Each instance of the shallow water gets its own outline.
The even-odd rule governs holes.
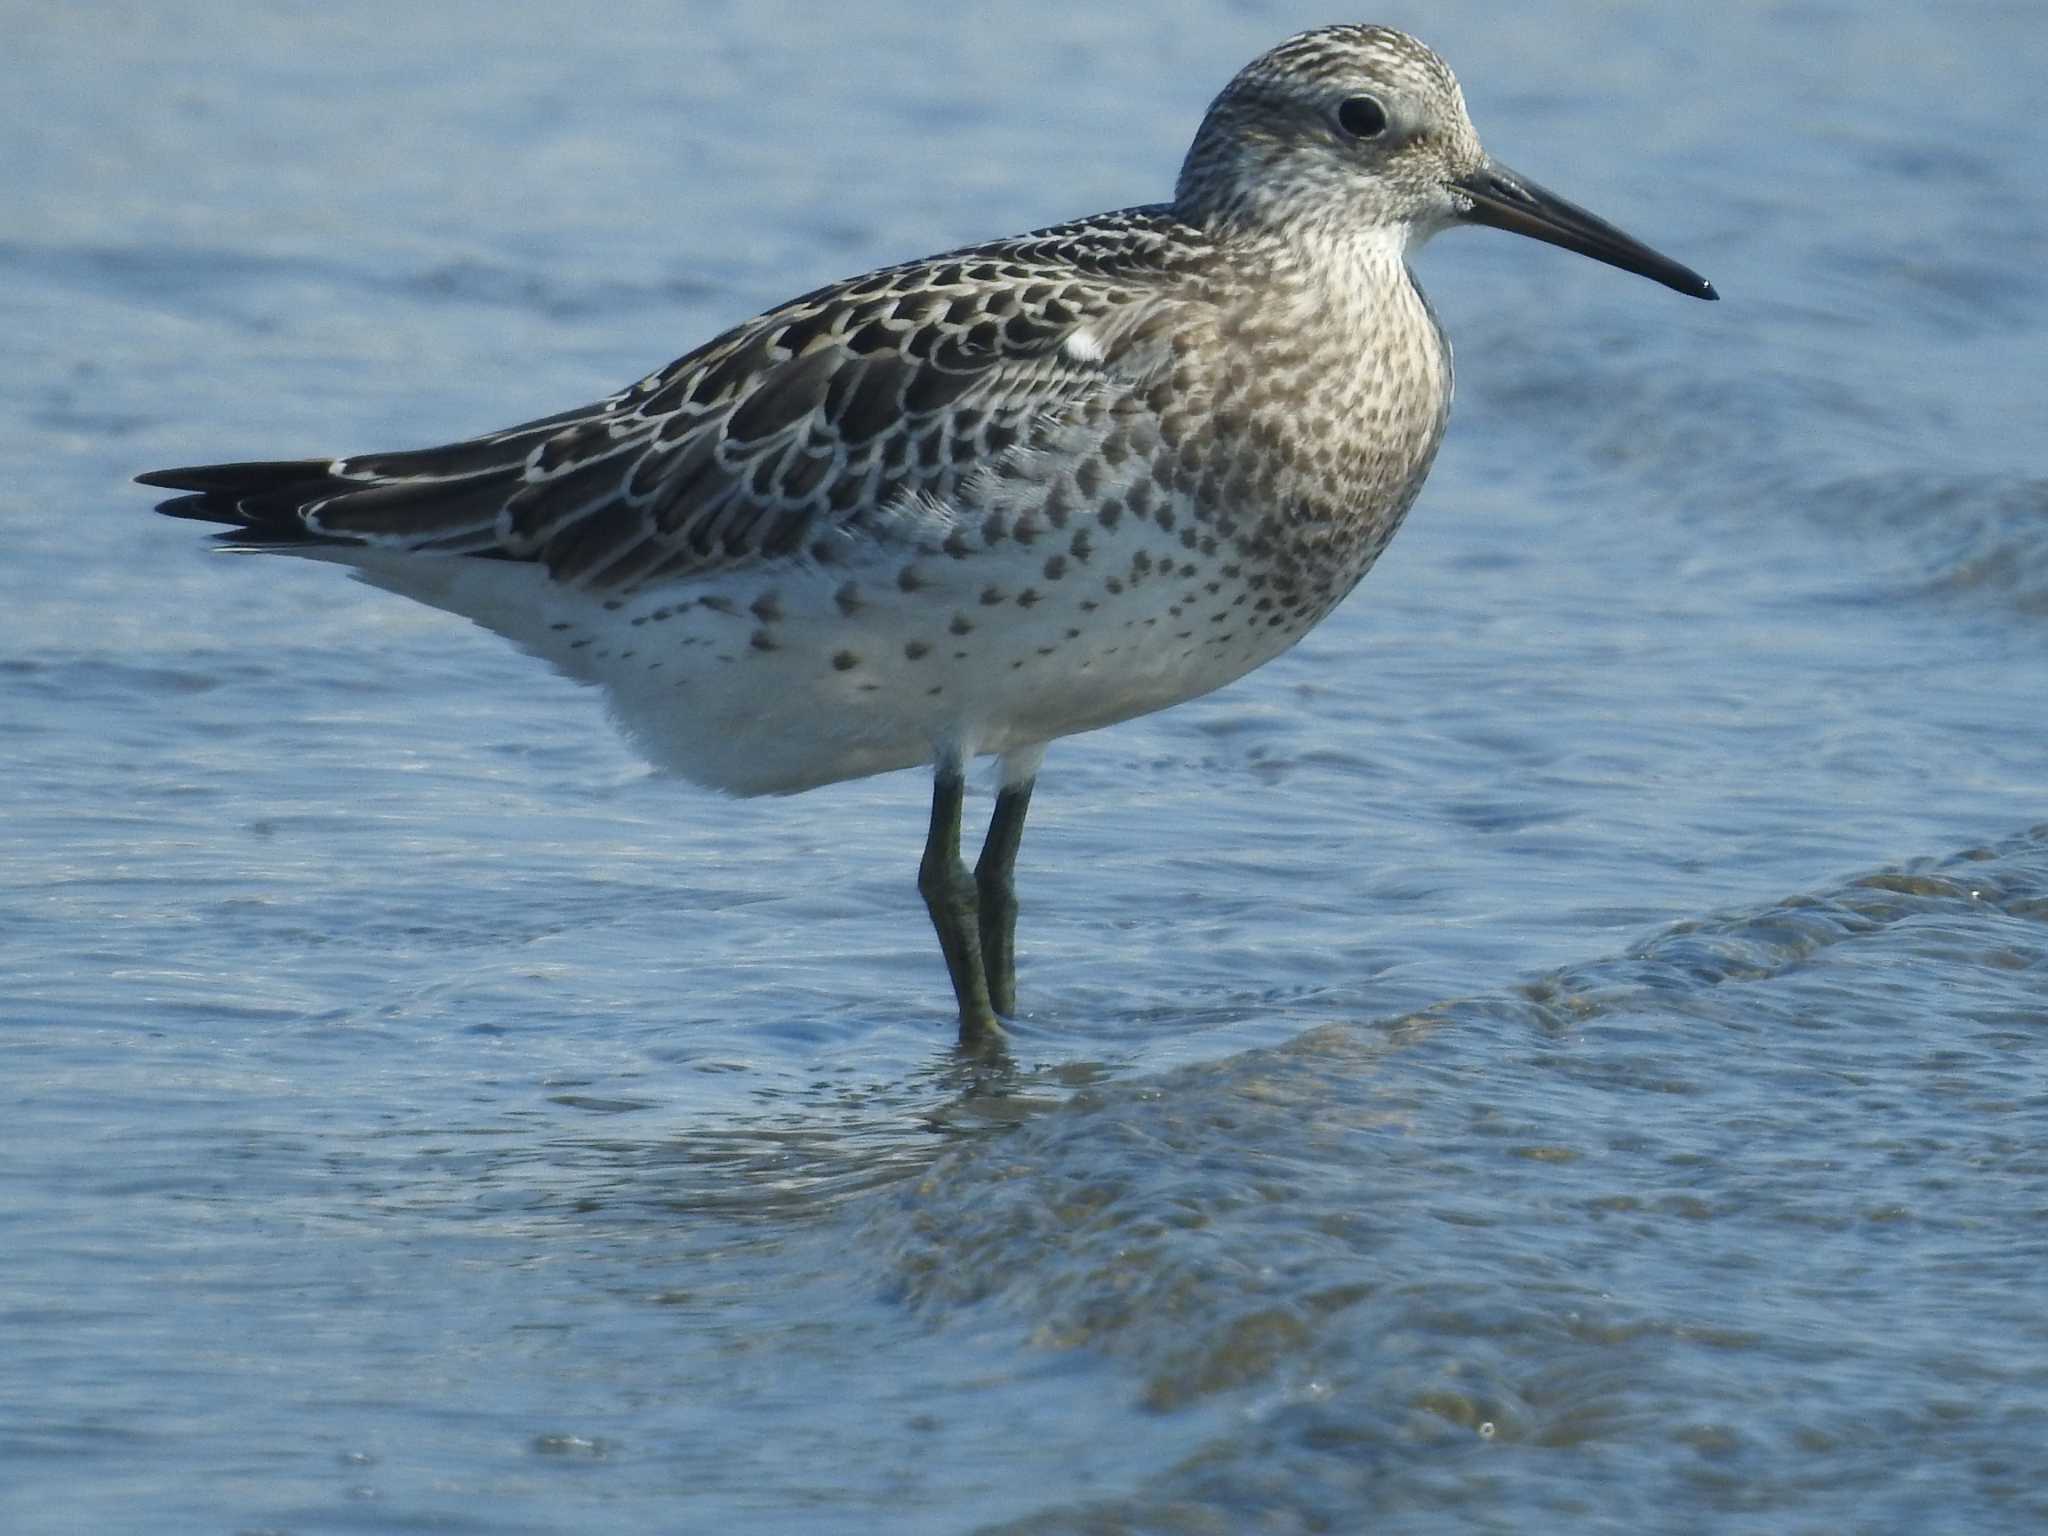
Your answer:
[[[646,775],[582,693],[483,635],[310,566],[212,556],[124,480],[158,464],[431,442],[595,397],[767,303],[861,266],[1162,194],[1204,101],[1253,52],[1325,13],[1248,5],[837,13],[623,3],[572,24],[492,7],[48,8],[14,24],[0,124],[0,743],[0,1527],[10,1531],[2037,1530],[2048,1515],[2048,467],[2043,464],[2043,21],[2033,6],[1754,5],[1685,12],[1566,3],[1514,22],[1478,3],[1388,9],[1448,55],[1496,152],[1713,277],[1718,307],[1498,234],[1448,236],[1418,263],[1460,354],[1460,408],[1423,503],[1360,593],[1293,654],[1216,697],[1053,749],[1021,865],[1023,1022],[1008,1071],[954,1062],[944,975],[913,887],[927,789],[914,774],[742,804]]]

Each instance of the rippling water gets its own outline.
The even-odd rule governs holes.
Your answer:
[[[1419,265],[1461,351],[1453,434],[1415,517],[1355,599],[1293,654],[1219,696],[1053,750],[1023,855],[1022,1025],[1010,1067],[955,1063],[946,982],[913,887],[926,785],[899,775],[764,805],[650,778],[606,731],[596,702],[485,636],[310,566],[210,556],[124,480],[157,463],[433,442],[594,397],[773,300],[865,265],[1162,194],[1204,101],[1245,58],[1321,14],[1294,7],[682,8],[629,1],[573,22],[495,7],[59,7],[13,24],[0,125],[0,744],[0,1526],[10,1531],[2039,1530],[2048,1507],[2048,497],[2041,14],[2024,6],[1393,8],[1459,67],[1479,125],[1501,157],[1709,273],[1718,307],[1498,234],[1448,236]]]

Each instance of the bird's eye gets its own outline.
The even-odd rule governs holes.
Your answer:
[[[1337,123],[1346,134],[1359,139],[1372,139],[1383,133],[1389,124],[1386,111],[1380,100],[1368,95],[1360,95],[1344,99],[1337,109]]]

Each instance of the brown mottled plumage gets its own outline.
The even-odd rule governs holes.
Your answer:
[[[932,831],[920,880],[947,956],[966,1041],[990,1039],[1013,998],[1011,863],[1045,743],[1210,691],[1279,654],[1329,612],[1369,569],[1415,499],[1442,437],[1451,395],[1450,353],[1405,261],[1415,244],[1455,222],[1493,223],[1713,298],[1705,281],[1488,159],[1448,68],[1412,37],[1357,25],[1301,33],[1247,66],[1215,100],[1196,135],[1170,203],[1111,213],[875,271],[793,299],[594,405],[438,449],[159,471],[142,480],[185,492],[161,511],[234,525],[229,542],[339,561],[373,583],[472,618],[606,691],[613,713],[654,761],[734,793],[784,792],[924,761],[938,770]],[[978,872],[970,877],[957,855],[962,771],[982,753],[1002,758],[1002,794]]]

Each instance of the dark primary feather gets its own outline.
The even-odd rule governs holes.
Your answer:
[[[538,561],[564,583],[610,591],[810,548],[824,557],[823,534],[859,531],[862,520],[921,496],[945,502],[965,479],[1110,382],[1120,368],[1118,313],[1158,291],[1160,279],[1202,258],[1204,239],[1157,207],[1082,221],[869,273],[800,297],[735,329],[599,403],[444,447],[320,460],[238,463],[153,471],[140,482],[189,493],[160,503],[165,514],[231,524],[236,544],[340,543]],[[1085,324],[1110,348],[1103,357],[1075,356],[1063,344]]]

